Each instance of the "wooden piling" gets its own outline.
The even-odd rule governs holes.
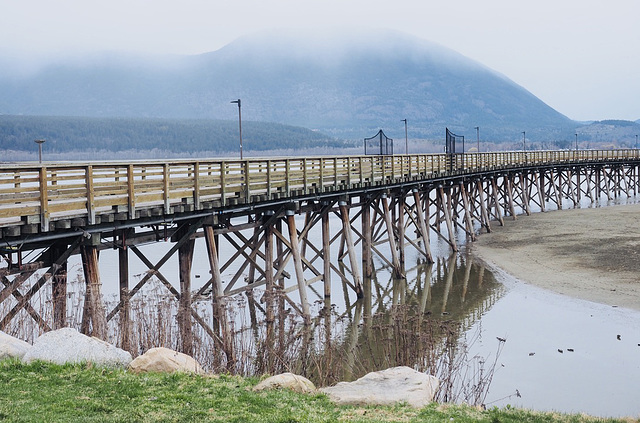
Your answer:
[[[349,217],[349,213],[346,201],[339,201],[340,216],[342,220],[343,228],[343,238],[345,241],[351,267],[351,272],[354,279],[354,286],[357,297],[362,299],[363,293],[363,288],[358,267],[356,253],[351,231],[351,225]]]
[[[65,327],[67,324],[67,261],[65,260],[52,277],[52,292],[53,314],[53,330]],[[62,255],[68,246],[64,244],[57,243],[51,246],[52,256],[58,257]]]
[[[194,238],[182,243],[178,250],[180,293],[178,309],[178,323],[180,334],[180,352],[192,356],[194,352],[193,335],[191,316],[191,272],[195,242]]]
[[[96,246],[83,244],[80,247],[86,286],[85,301],[82,323],[81,332],[103,340],[107,340],[107,330],[106,317],[101,288],[101,284],[99,268],[98,251]]]
[[[127,231],[123,230],[119,236],[118,252],[119,260],[119,291],[120,301],[122,305],[119,316],[120,348],[133,353],[131,342],[132,328],[130,300],[129,283],[129,250],[126,243],[127,235]]]

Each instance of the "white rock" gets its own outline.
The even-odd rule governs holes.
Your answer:
[[[0,331],[0,360],[4,359],[13,358],[18,358],[22,359],[23,357],[32,346],[28,343]]]
[[[188,355],[167,348],[159,347],[150,349],[144,354],[133,360],[129,365],[129,370],[135,373],[148,372],[184,372],[201,374],[205,372],[197,361]]]
[[[37,360],[52,362],[58,364],[87,362],[99,367],[126,367],[132,360],[131,354],[97,338],[84,335],[72,328],[64,328],[48,332],[36,339],[32,348],[23,356],[23,361],[27,363]]]
[[[285,373],[270,377],[262,381],[252,389],[255,391],[260,391],[270,389],[290,389],[296,392],[303,393],[311,393],[316,391],[316,387],[311,381],[304,377],[291,373]]]
[[[405,402],[413,407],[420,408],[430,404],[439,385],[439,380],[435,377],[414,370],[405,366],[401,366],[381,371],[370,373],[353,382],[341,382],[334,386],[320,389],[320,391],[326,393],[334,403],[348,405],[392,405],[398,403]]]

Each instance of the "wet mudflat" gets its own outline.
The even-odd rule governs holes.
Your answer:
[[[496,373],[487,401],[502,406],[509,404],[536,409],[586,413],[603,416],[640,416],[640,410],[640,281],[640,204],[630,204],[596,208],[557,211],[518,217],[516,221],[506,219],[504,228],[496,226],[492,234],[483,234],[469,247],[477,257],[488,263],[506,288],[505,294],[477,324],[482,327],[484,340],[497,336],[508,339],[499,360],[504,366]],[[517,389],[521,397],[511,394]]]
[[[470,247],[475,255],[523,281],[563,294],[596,302],[640,310],[640,211],[640,204],[627,204],[595,208],[573,209],[554,211],[543,213],[534,213],[530,216],[520,216],[515,220],[505,218],[505,227],[494,224],[492,233],[480,235]]]

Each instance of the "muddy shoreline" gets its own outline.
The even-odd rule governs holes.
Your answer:
[[[482,233],[470,246],[471,252],[482,260],[520,280],[561,294],[618,307],[623,307],[640,311],[640,204],[562,210],[518,216],[516,220],[505,218],[505,226],[493,221],[491,233]]]

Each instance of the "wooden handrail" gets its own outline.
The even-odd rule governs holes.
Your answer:
[[[442,177],[453,171],[457,174],[482,172],[508,168],[592,162],[640,160],[640,150],[624,150],[603,150],[517,151],[457,154],[452,158],[444,154],[424,154],[381,156],[339,156],[233,159],[216,159],[83,163],[70,162],[36,165],[32,163],[0,164],[0,227],[7,226],[40,223],[40,231],[48,231],[51,221],[73,218],[84,218],[88,224],[96,223],[98,214],[125,213],[128,218],[135,219],[139,210],[157,208],[161,214],[170,214],[178,210],[192,211],[235,204],[292,197],[308,194],[392,184],[404,181],[428,180],[437,176]]]

